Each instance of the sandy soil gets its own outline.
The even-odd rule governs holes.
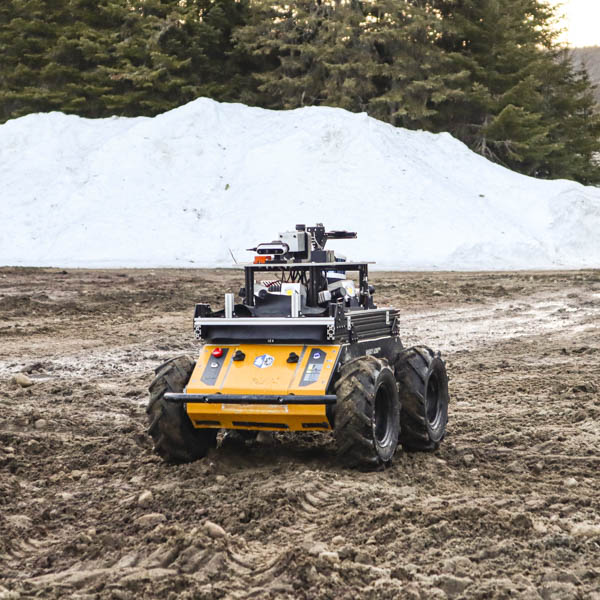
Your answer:
[[[446,440],[436,454],[397,454],[391,469],[365,474],[341,469],[333,459],[331,439],[327,434],[282,435],[242,448],[220,446],[207,458],[187,466],[167,466],[154,455],[145,428],[146,391],[154,368],[171,355],[198,352],[190,321],[196,300],[220,304],[223,291],[238,291],[242,277],[235,271],[73,271],[0,268],[0,598],[327,598],[383,598],[434,599],[457,598],[600,599],[600,272],[374,274],[380,304],[393,303],[401,309],[404,343],[424,342],[444,352],[451,378],[450,421]],[[34,385],[22,388],[11,379],[23,371]]]

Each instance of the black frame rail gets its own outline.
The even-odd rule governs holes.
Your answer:
[[[253,404],[260,405],[291,404],[298,405],[302,404],[319,405],[324,405],[335,404],[337,395],[307,395],[303,396],[297,395],[243,395],[221,394],[197,394],[175,393],[165,393],[164,397],[166,401],[178,403],[211,403],[234,404]]]

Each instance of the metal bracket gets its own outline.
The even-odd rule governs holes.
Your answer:
[[[330,324],[332,325],[327,325],[327,339],[330,340],[335,340],[335,324]]]
[[[351,325],[348,332],[348,337],[349,343],[354,343],[358,341],[358,337],[355,331],[355,329],[353,325]]]

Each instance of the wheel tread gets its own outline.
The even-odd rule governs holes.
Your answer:
[[[337,442],[337,456],[341,463],[349,467],[370,469],[381,465],[383,461],[380,457],[373,436],[372,416],[374,411],[375,385],[382,371],[387,368],[393,376],[387,361],[370,356],[363,356],[348,362],[343,367],[343,371],[335,386],[337,398],[334,434]],[[394,449],[397,443],[397,439],[393,441]],[[395,383],[393,389],[396,394]]]
[[[169,403],[163,398],[166,392],[182,392],[190,377],[195,365],[194,361],[189,356],[179,356],[167,361],[155,369],[156,376],[149,387],[149,401],[147,407],[148,420],[149,424],[148,431],[153,440],[156,453],[169,462],[177,463],[190,462],[206,455],[207,451],[216,444],[216,429],[195,429],[181,404]]]
[[[441,359],[440,354],[424,346],[416,346],[403,351],[395,362],[396,377],[399,385],[401,401],[400,424],[400,442],[405,450],[431,451],[437,449],[445,434],[447,419],[447,377],[445,369],[445,364]],[[427,403],[425,387],[431,367],[441,369],[442,383],[446,388],[441,392],[445,403],[443,421],[440,425],[442,431],[433,431],[430,426],[427,415]],[[432,367],[437,358],[438,362]]]

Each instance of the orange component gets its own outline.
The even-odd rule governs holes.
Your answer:
[[[271,261],[272,257],[270,256],[263,255],[259,256],[255,256],[254,259],[254,264],[264,264]]]

